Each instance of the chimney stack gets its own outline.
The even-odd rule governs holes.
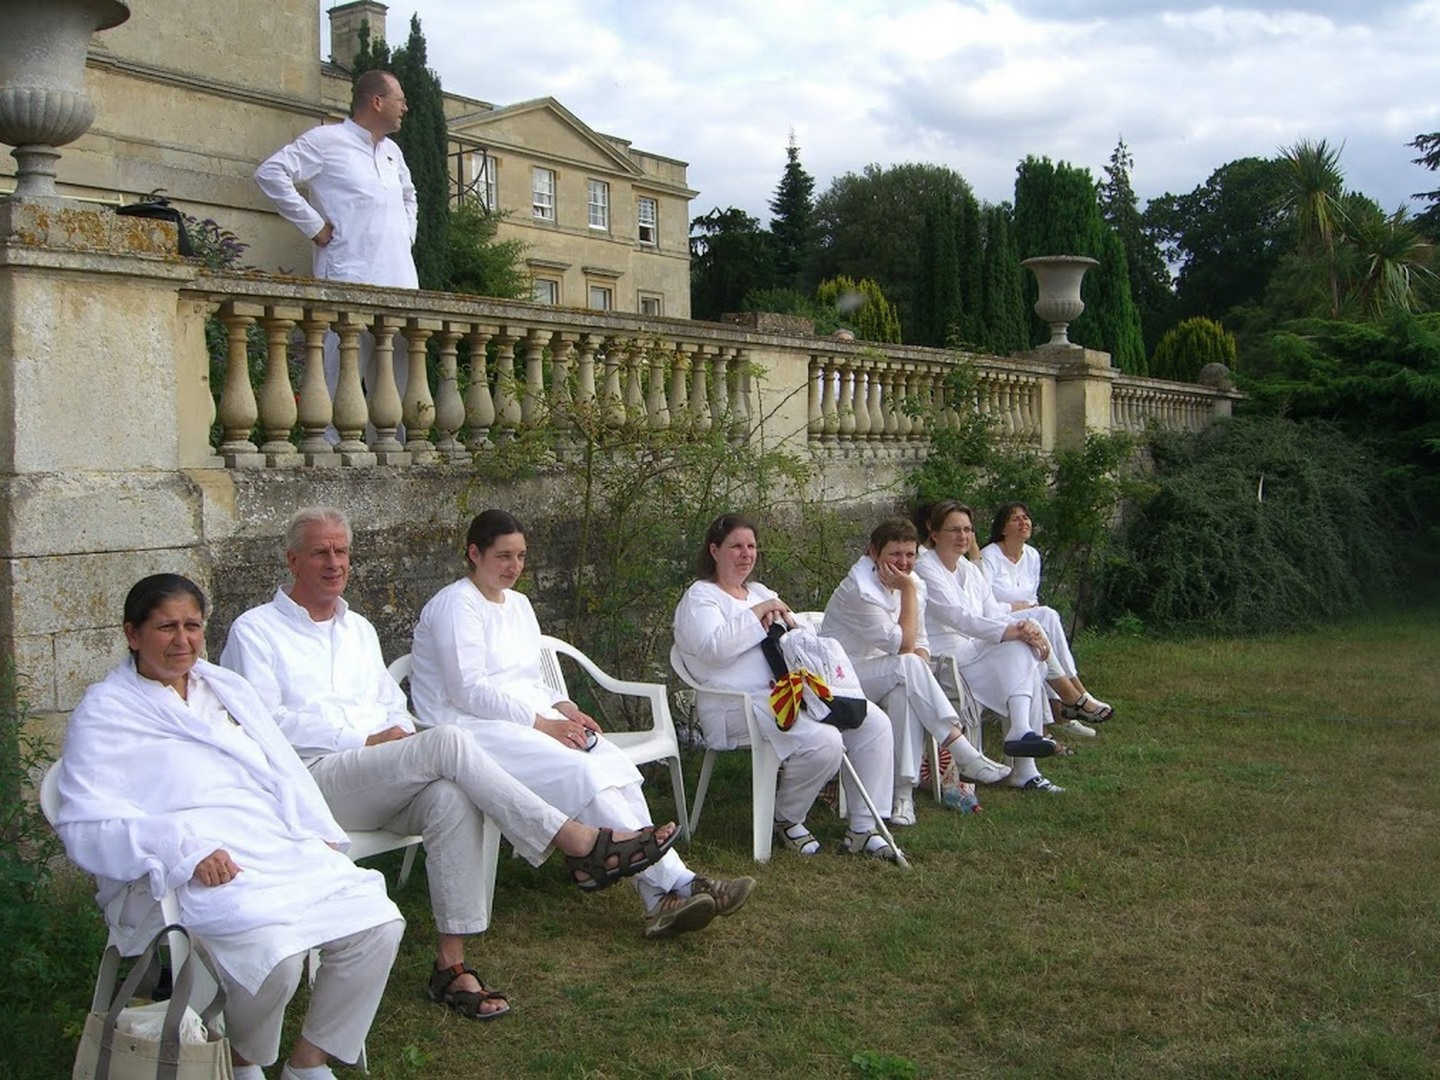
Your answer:
[[[370,40],[374,42],[386,40],[386,27],[387,5],[373,0],[355,0],[329,9],[331,44],[331,60],[348,70],[353,68],[353,62],[360,48],[360,27],[368,23]]]

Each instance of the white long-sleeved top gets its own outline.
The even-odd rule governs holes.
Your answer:
[[[533,728],[536,715],[548,713],[564,696],[546,685],[540,667],[540,629],[527,596],[505,589],[503,603],[489,602],[469,578],[461,578],[438,592],[423,608],[413,639],[411,691],[417,713],[428,725],[501,721]]]
[[[988,645],[999,644],[1010,622],[1008,605],[1001,604],[995,597],[981,569],[962,556],[954,572],[949,571],[933,549],[925,548],[919,554],[915,572],[927,587],[925,621],[927,634],[936,655],[951,655],[963,666],[977,659]]]
[[[767,706],[768,690],[774,676],[759,647],[767,632],[751,609],[753,605],[778,596],[763,584],[748,581],[744,600],[730,595],[716,583],[700,580],[693,583],[677,605],[673,623],[674,640],[689,672],[703,685],[748,692],[757,695],[752,701],[762,732],[774,728],[774,719]],[[749,744],[748,726],[734,699],[700,699],[697,712],[708,749],[730,749]]]
[[[983,569],[997,600],[1006,604],[1017,603],[1038,604],[1038,591],[1041,574],[1041,559],[1037,550],[1028,544],[1023,546],[1021,557],[1018,563],[1011,562],[999,544],[989,543],[981,551]]]
[[[837,640],[854,663],[898,654],[903,636],[899,623],[901,596],[898,590],[889,589],[880,582],[876,562],[867,553],[858,560],[832,594],[826,606],[820,634]],[[916,649],[929,649],[924,617],[926,594],[924,582],[913,574],[916,583],[917,619]]]
[[[411,251],[417,228],[417,199],[411,176],[398,145],[388,137],[375,142],[367,130],[349,119],[312,128],[262,162],[254,174],[256,183],[282,216],[311,239],[329,222],[334,232],[326,246],[312,245],[315,278],[414,289],[419,283]],[[298,191],[298,184],[307,186],[308,200]]]
[[[219,662],[250,682],[297,753],[307,762],[328,753],[362,747],[369,736],[393,726],[414,731],[403,692],[386,671],[376,632],[371,624],[339,598],[334,617],[318,623],[280,587],[271,601],[240,614],[231,627]]]
[[[132,880],[146,877],[154,899],[174,889],[182,924],[205,940],[219,964],[252,994],[279,961],[321,943],[399,918],[378,871],[360,869],[330,845],[348,846],[348,837],[334,820],[312,778],[249,685],[236,674],[201,660],[190,670],[187,700],[165,684],[139,676],[129,659],[89,688],[69,720],[58,779],[60,803],[56,826],[70,859],[99,878],[102,907]],[[196,864],[219,848],[228,852],[241,871],[231,882],[211,888],[191,880]]]

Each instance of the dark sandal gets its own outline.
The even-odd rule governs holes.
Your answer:
[[[588,854],[577,856],[565,855],[566,864],[575,885],[585,891],[596,891],[609,887],[621,879],[641,872],[658,862],[673,846],[681,831],[676,827],[663,843],[655,840],[656,825],[649,825],[638,831],[637,835],[625,840],[616,841],[610,828],[600,828],[594,845]],[[615,865],[608,865],[612,855],[617,860]],[[589,876],[585,878],[578,877],[581,872]]]
[[[511,1011],[507,996],[503,993],[486,987],[476,971],[462,964],[457,964],[446,968],[434,970],[427,985],[427,995],[432,1002],[441,1003],[462,1017],[481,1021],[497,1019]],[[473,976],[481,987],[480,991],[450,990],[451,986],[463,975]],[[505,1003],[503,1008],[486,1012],[481,1012],[481,1005],[488,1001],[499,1001]]]
[[[1074,703],[1060,705],[1063,719],[1076,720],[1092,724],[1101,724],[1107,722],[1114,714],[1114,707],[1107,705],[1092,711],[1087,710],[1083,707],[1087,701],[1093,702],[1098,705],[1099,701],[1087,692]]]

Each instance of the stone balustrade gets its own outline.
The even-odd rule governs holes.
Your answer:
[[[536,428],[584,423],[618,429],[628,425],[689,435],[723,430],[731,440],[807,446],[814,456],[909,460],[922,455],[929,425],[954,423],[962,410],[980,413],[1007,440],[1047,452],[1076,438],[1057,427],[1056,386],[1068,377],[1067,352],[1044,348],[1009,358],[746,330],[730,325],[652,318],[442,294],[406,292],[261,275],[215,273],[199,277],[185,293],[199,311],[213,312],[226,329],[227,361],[216,414],[220,434],[212,447],[195,447],[192,463],[240,468],[454,464]],[[1195,430],[1229,407],[1230,396],[1207,388],[1111,374],[1105,382],[1111,393],[1107,416],[1086,415],[1086,426],[1138,431],[1151,421]],[[264,337],[264,374],[256,390],[251,379],[252,327]],[[974,379],[958,396],[947,376],[964,360],[973,365]],[[327,349],[339,366],[333,393],[324,375]],[[373,370],[366,385],[361,366],[368,356]]]
[[[1142,432],[1152,424],[1167,430],[1199,431],[1208,426],[1216,416],[1216,398],[1228,399],[1237,396],[1190,384],[1179,384],[1162,380],[1120,375],[1112,384],[1110,429],[1135,433]]]

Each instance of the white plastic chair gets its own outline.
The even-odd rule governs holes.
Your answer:
[[[697,692],[697,706],[701,695],[736,698],[745,718],[752,765],[752,852],[756,862],[769,862],[772,853],[775,803],[780,762],[772,746],[760,733],[752,706],[752,695],[747,692],[710,687],[700,682],[689,670],[677,646],[671,645],[670,662],[677,675]],[[898,863],[908,869],[909,863],[884,821],[884,816],[860,780],[847,753],[841,756],[841,770],[855,786],[874,818],[876,827],[896,853]],[[707,747],[702,765],[691,816],[691,829],[697,829],[716,756],[720,751]],[[840,812],[843,816],[844,784],[840,788]]]
[[[558,638],[541,635],[541,667],[544,680],[551,689],[568,696],[568,691],[559,660],[561,655],[570,657],[602,688],[613,693],[644,698],[649,702],[652,724],[647,730],[606,732],[605,737],[624,752],[636,766],[658,760],[666,762],[670,775],[678,825],[683,839],[688,843],[692,830],[687,805],[677,737],[669,707],[667,688],[664,684],[616,679],[602,670],[578,648]]]

